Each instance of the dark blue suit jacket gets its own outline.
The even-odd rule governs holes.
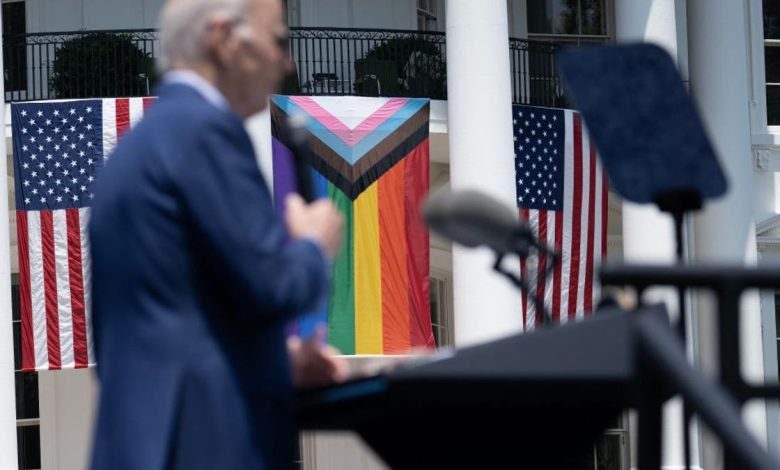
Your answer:
[[[239,116],[211,105],[192,89],[183,85],[166,85],[159,90],[160,98],[134,130],[124,137],[98,177],[90,227],[92,256],[94,331],[101,391],[93,455],[93,469],[225,469],[288,468],[292,463],[296,436],[292,417],[293,397],[283,324],[297,313],[315,309],[327,290],[326,263],[319,248],[309,241],[285,242],[285,228],[273,210],[270,195],[256,163],[252,145]]]

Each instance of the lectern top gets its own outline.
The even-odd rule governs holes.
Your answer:
[[[659,47],[649,44],[573,48],[561,53],[559,63],[569,91],[583,115],[588,128],[592,135],[613,187],[625,199],[640,203],[654,202],[660,194],[679,191],[696,193],[703,199],[718,197],[726,192],[727,183],[699,116],[671,57]]]

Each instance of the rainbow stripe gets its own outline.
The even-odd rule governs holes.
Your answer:
[[[305,113],[310,119],[313,176],[321,195],[328,195],[345,217],[345,242],[332,267],[332,286],[327,309],[329,341],[346,354],[390,354],[406,352],[413,347],[433,347],[429,307],[429,238],[420,216],[420,207],[429,187],[428,101],[420,99],[393,99],[346,97],[291,97],[277,96],[273,98],[272,115],[274,123],[294,113]],[[278,202],[294,187],[289,151],[278,139],[274,124],[274,193]]]

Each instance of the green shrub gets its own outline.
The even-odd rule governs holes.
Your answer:
[[[66,41],[56,51],[50,79],[50,88],[55,97],[65,98],[114,97],[141,96],[148,95],[154,72],[154,61],[150,54],[143,51],[134,43],[130,35],[102,32],[83,34]]]
[[[394,62],[399,79],[407,94],[411,96],[424,96],[434,98],[443,98],[446,94],[446,64],[443,51],[438,44],[422,36],[411,36],[394,39],[390,39],[377,45],[367,53],[365,58],[369,60],[373,59]]]

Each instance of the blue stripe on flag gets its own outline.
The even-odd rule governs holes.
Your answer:
[[[408,103],[401,108],[382,124],[364,138],[353,148],[348,145],[338,136],[315,119],[309,118],[309,128],[312,133],[330,148],[348,162],[353,165],[403,124],[430,101],[426,99],[409,99]],[[299,114],[311,116],[287,97],[277,95],[273,97],[274,103],[288,115]]]

